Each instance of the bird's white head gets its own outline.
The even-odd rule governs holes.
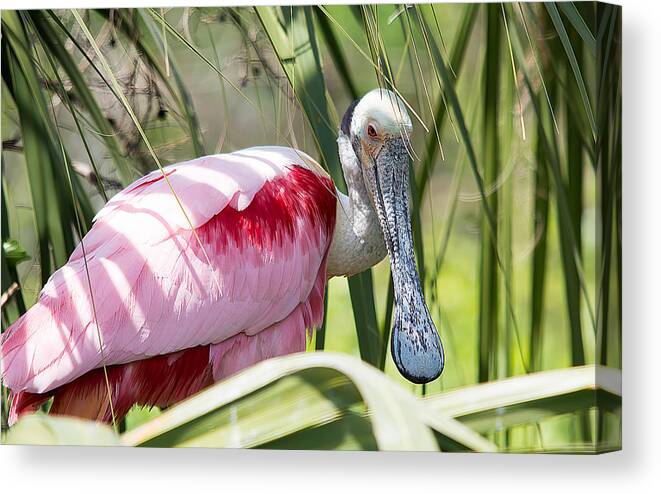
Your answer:
[[[409,208],[409,173],[412,124],[403,101],[391,91],[379,88],[373,90],[351,104],[343,118],[338,140],[345,176],[362,176],[366,192],[378,218],[383,236],[389,255],[393,279],[395,310],[391,341],[391,350],[394,361],[400,372],[409,380],[416,383],[425,383],[435,379],[441,374],[444,366],[444,354],[442,344],[424,300],[415,262]]]
[[[410,139],[412,128],[412,124],[405,106],[399,97],[389,90],[377,88],[369,92],[362,98],[357,100],[350,119],[349,134],[358,139],[364,152],[374,156],[378,155],[379,151],[388,140],[401,138],[406,144]]]

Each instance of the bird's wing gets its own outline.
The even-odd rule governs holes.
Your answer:
[[[4,381],[13,391],[46,392],[100,366],[128,362],[202,345],[219,343],[238,333],[254,334],[282,320],[307,299],[324,264],[334,227],[336,202],[333,181],[317,172],[306,155],[288,148],[253,148],[230,154],[205,157],[164,168],[168,182],[160,171],[145,176],[115,196],[99,213],[93,225],[66,265],[54,273],[42,290],[38,302],[3,335],[1,364]]]

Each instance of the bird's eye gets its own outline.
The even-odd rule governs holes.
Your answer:
[[[367,130],[368,136],[371,138],[376,138],[377,136],[377,132],[374,126],[370,124],[369,126],[368,124]]]

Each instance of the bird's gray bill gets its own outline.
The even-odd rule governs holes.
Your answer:
[[[391,138],[385,142],[378,155],[373,168],[375,187],[375,204],[383,232],[390,259],[394,291],[394,320],[391,338],[391,351],[393,359],[400,373],[409,380],[417,384],[427,383],[439,377],[444,367],[444,354],[441,341],[424,300],[420,281],[415,262],[409,208],[409,154],[403,138]]]

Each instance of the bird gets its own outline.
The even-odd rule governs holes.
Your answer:
[[[337,143],[347,194],[341,193],[323,167],[301,150],[278,146],[254,147],[169,165],[145,175],[112,197],[96,215],[91,226],[65,264],[50,276],[35,304],[6,330],[0,344],[0,374],[11,395],[9,424],[53,398],[49,413],[72,416],[109,423],[124,417],[133,406],[168,407],[260,361],[305,350],[307,341],[323,321],[325,287],[330,277],[357,275],[389,256],[394,287],[394,312],[390,343],[392,359],[400,373],[413,383],[427,383],[439,377],[446,361],[441,340],[424,299],[415,261],[411,229],[409,183],[412,123],[402,98],[388,89],[376,88],[350,104],[339,125]]]

